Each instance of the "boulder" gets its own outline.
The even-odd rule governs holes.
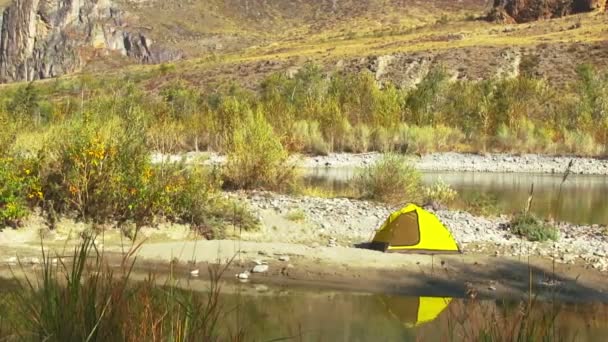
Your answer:
[[[155,63],[180,58],[181,54],[163,49],[153,44],[152,40],[136,30],[129,29],[123,14],[111,0],[15,0],[4,9],[0,17],[0,82],[29,81],[58,76],[76,71],[90,59],[96,55],[114,52],[134,59],[143,63]]]
[[[515,22],[520,23],[528,22],[545,19],[557,18],[572,14],[582,13],[596,11],[602,11],[606,9],[607,0],[494,0],[494,4],[493,8],[488,15],[489,20],[507,23]]]

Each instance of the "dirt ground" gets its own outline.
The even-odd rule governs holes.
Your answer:
[[[206,280],[209,275],[207,269],[219,265],[227,267],[223,275],[228,284],[238,284],[237,274],[251,270],[257,264],[265,263],[269,266],[268,271],[263,273],[251,273],[246,281],[255,286],[259,284],[295,287],[308,287],[328,289],[414,295],[489,298],[524,298],[530,294],[538,298],[557,298],[568,302],[591,301],[608,302],[608,275],[579,265],[555,264],[546,259],[521,257],[496,257],[480,255],[435,255],[389,254],[358,248],[334,247],[311,247],[297,244],[252,242],[225,240],[209,241],[196,241],[144,243],[136,253],[136,272],[142,279],[151,273],[163,277],[172,274],[178,278],[190,278],[194,280]],[[28,272],[33,272],[41,266],[28,261],[40,254],[39,248],[2,248],[2,254],[18,255]],[[128,248],[115,245],[103,247],[111,264],[118,266],[123,254]],[[4,263],[0,267],[0,277],[11,277],[10,267],[15,268]],[[51,255],[62,255],[67,259],[68,252],[56,246],[50,247]],[[194,277],[190,274],[194,270],[199,270],[199,276]]]

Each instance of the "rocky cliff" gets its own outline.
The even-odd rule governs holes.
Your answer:
[[[123,12],[109,0],[14,0],[3,12],[0,18],[0,81],[4,82],[43,79],[76,71],[92,56],[99,53],[107,53],[113,51],[133,58],[140,62],[151,63],[179,58],[179,53],[164,50],[156,46],[141,32],[131,29],[127,21],[123,19]]]
[[[494,9],[490,15],[490,19],[502,21],[510,21],[519,23],[551,18],[562,17],[566,15],[600,10],[601,11],[606,9],[608,0],[494,0]]]

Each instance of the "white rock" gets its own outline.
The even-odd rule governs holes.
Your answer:
[[[29,263],[33,265],[40,264],[40,262],[39,258],[35,257],[31,257],[33,258],[30,258]]]
[[[200,270],[199,269],[195,269],[190,271],[190,275],[194,277],[198,277],[200,272]]]
[[[268,272],[269,268],[269,266],[267,265],[257,265],[252,269],[252,273],[263,273]]]
[[[11,257],[6,260],[6,262],[7,264],[12,265],[16,265],[18,262],[18,258],[16,257]]]
[[[280,256],[279,259],[280,261],[287,262],[290,260],[290,257],[286,255],[282,255],[284,256]]]
[[[247,271],[237,274],[237,278],[243,280],[245,280],[249,278],[249,274],[251,274]]]

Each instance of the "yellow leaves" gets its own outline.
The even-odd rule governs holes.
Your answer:
[[[31,200],[36,199],[42,200],[44,195],[42,191],[33,191],[27,195],[27,198]]]
[[[73,185],[69,185],[68,189],[71,195],[73,195],[73,196],[79,193],[79,189],[75,186]]]

